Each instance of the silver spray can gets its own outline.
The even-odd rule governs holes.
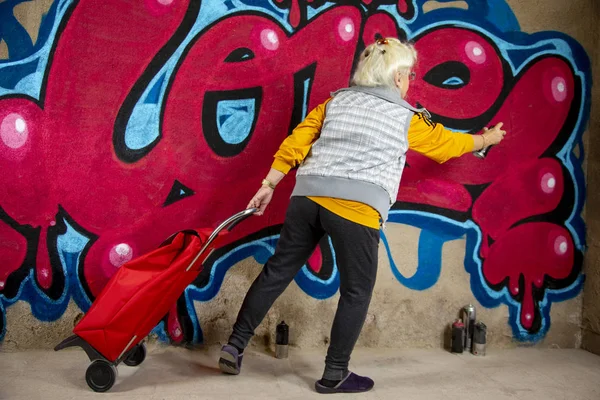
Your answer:
[[[493,145],[491,145],[489,146],[477,151],[474,151],[473,153],[477,158],[484,159],[489,151]]]
[[[472,304],[468,304],[470,305],[464,307],[462,311],[462,318],[464,322],[465,330],[465,335],[464,350],[470,352],[472,349],[472,341],[476,316],[476,312],[475,308]]]
[[[487,329],[486,325],[482,322],[477,322],[474,328],[473,341],[473,348],[472,353],[477,356],[485,356],[486,352],[486,333]]]

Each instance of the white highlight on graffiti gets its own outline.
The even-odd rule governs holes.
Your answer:
[[[10,113],[4,117],[0,125],[0,137],[6,146],[13,149],[17,149],[23,146],[27,142],[28,134],[28,130],[27,123],[21,115],[16,113]]]
[[[130,246],[129,246],[126,244],[118,244],[115,249],[117,253],[118,254],[124,256],[122,255],[127,255],[131,250]]]
[[[542,176],[542,178],[541,187],[544,193],[550,194],[550,193],[554,192],[556,185],[556,180],[555,176],[551,173],[547,173]]]
[[[470,41],[465,44],[465,52],[468,58],[472,61],[477,64],[482,64],[486,61],[487,57],[485,52],[481,45],[474,41]]]
[[[172,4],[174,0],[157,0],[160,4],[164,5],[168,5]]]
[[[260,33],[260,37],[262,45],[267,49],[270,50],[274,50],[278,49],[279,45],[279,39],[276,32],[270,29],[265,29]]]
[[[4,287],[5,286],[5,282],[4,281],[0,281],[0,289],[1,291]]]
[[[562,77],[556,77],[552,80],[551,85],[552,95],[557,102],[563,102],[567,97],[568,92],[565,79]]]
[[[556,254],[560,255],[564,255],[567,252],[568,248],[568,244],[566,239],[564,236],[560,236],[556,238],[554,245],[555,250]]]
[[[353,22],[350,18],[346,17],[341,19],[339,24],[338,27],[338,33],[341,39],[345,41],[349,41],[353,39],[355,31],[355,27]]]
[[[117,245],[110,251],[109,256],[110,261],[113,266],[118,267],[131,260],[133,256],[133,251],[130,245],[122,243]]]
[[[561,242],[559,249],[561,252],[562,253],[566,253],[567,249],[567,243],[563,242],[562,244]]]
[[[17,132],[22,133],[24,132],[26,128],[26,124],[24,120],[21,118],[17,118],[15,122],[15,128]]]

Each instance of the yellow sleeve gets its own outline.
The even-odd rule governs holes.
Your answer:
[[[472,135],[468,134],[450,131],[441,124],[432,124],[427,121],[419,114],[415,114],[412,118],[408,132],[408,136],[409,148],[441,164],[452,158],[459,157],[474,150],[474,140]]]
[[[312,145],[319,137],[325,116],[325,110],[327,103],[332,99],[330,98],[309,113],[306,117],[283,142],[275,155],[275,159],[271,167],[285,174],[286,174],[293,168],[299,165],[305,158],[308,154]]]

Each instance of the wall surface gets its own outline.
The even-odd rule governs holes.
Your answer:
[[[333,90],[346,86],[358,53],[379,34],[411,39],[421,56],[408,101],[426,106],[438,121],[455,130],[474,132],[502,120],[510,135],[483,160],[468,155],[440,166],[410,151],[398,198],[381,240],[378,284],[359,345],[386,347],[438,347],[445,344],[447,328],[464,304],[473,303],[488,328],[491,347],[532,344],[577,348],[581,343],[583,270],[585,185],[585,131],[589,121],[592,88],[590,59],[596,52],[595,0],[559,1],[425,1],[421,0],[345,1],[341,4],[299,0],[253,0],[27,1],[0,1],[0,339],[5,350],[52,346],[66,336],[118,268],[126,262],[157,247],[173,231],[193,227],[210,227],[244,207],[267,171],[277,147],[295,125]],[[204,265],[209,273],[192,283],[153,333],[175,343],[225,341],[245,292],[274,248],[294,182],[293,173],[280,186],[266,216],[242,223]],[[333,248],[324,240],[258,329],[255,344],[271,344],[276,324],[283,318],[291,325],[291,342],[300,347],[326,346],[337,299],[339,279]],[[590,260],[586,266],[596,285],[586,297],[590,330],[598,330],[598,263]],[[589,171],[600,169],[591,159]]]
[[[588,226],[588,249],[586,253],[585,264],[586,279],[583,302],[583,336],[582,347],[590,351],[600,355],[600,191],[594,188],[600,187],[600,86],[597,82],[600,76],[600,28],[597,26],[595,50],[593,57],[595,84],[592,91],[593,95],[592,112],[590,123],[590,136],[588,148],[588,163],[587,167],[588,183],[588,198],[586,206],[586,218]],[[595,2],[595,15],[600,17],[600,3]]]

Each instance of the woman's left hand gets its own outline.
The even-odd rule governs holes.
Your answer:
[[[259,210],[254,214],[259,216],[263,215],[266,208],[272,199],[274,190],[267,186],[262,186],[250,201],[247,207],[247,209],[253,208],[257,208]]]

